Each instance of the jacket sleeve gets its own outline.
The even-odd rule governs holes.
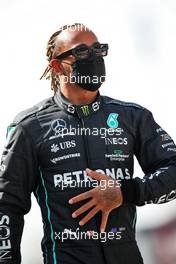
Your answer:
[[[0,263],[17,264],[21,263],[21,257],[20,248],[21,238],[23,230],[24,220],[24,214],[30,211],[31,203],[31,193],[34,189],[37,170],[37,160],[34,145],[29,135],[25,132],[23,127],[20,125],[8,127],[7,142],[5,148],[2,155],[0,170]]]
[[[149,203],[154,203],[158,204],[168,202],[176,198],[176,147],[172,139],[155,121],[150,111],[143,109],[140,119],[136,125],[136,135],[135,150],[135,154],[142,169],[145,175],[142,179],[138,177],[134,178],[129,182],[125,182],[122,186],[122,190],[124,198],[124,202],[130,202],[135,204],[139,206]]]

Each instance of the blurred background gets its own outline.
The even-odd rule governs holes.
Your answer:
[[[0,100],[0,153],[5,143],[6,127],[17,113],[52,95],[49,82],[44,80],[38,81],[46,65],[45,48],[50,35],[56,31],[60,26],[80,22],[91,28],[98,35],[100,42],[109,43],[110,48],[109,55],[105,60],[107,69],[107,80],[101,89],[102,94],[108,95],[121,100],[135,102],[144,106],[152,111],[156,120],[176,141],[175,108],[176,95],[175,91],[176,81],[176,0],[111,0],[107,1],[93,0],[85,1],[77,0],[73,1],[41,0],[0,0],[0,7]],[[138,209],[137,235],[138,243],[146,264],[176,264],[176,201],[161,205],[147,205]],[[42,257],[40,247],[40,241],[42,237],[42,224],[40,211],[34,197],[32,197],[32,208],[29,214],[25,216],[25,225],[22,246],[23,264],[42,264]],[[136,161],[134,176],[144,176]]]

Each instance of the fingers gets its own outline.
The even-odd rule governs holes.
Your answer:
[[[91,197],[91,190],[86,192],[85,192],[78,195],[74,197],[73,197],[69,200],[69,204],[73,204],[86,199]]]
[[[97,206],[95,207],[79,222],[79,226],[80,224],[81,226],[88,222],[89,220],[95,216],[95,215],[99,210],[99,209]]]
[[[93,199],[91,199],[91,200],[82,206],[72,214],[72,217],[75,218],[89,209],[95,205],[95,203]]]
[[[108,219],[109,213],[105,212],[102,212],[102,219],[100,228],[100,232],[105,232],[106,227]]]
[[[99,181],[107,179],[107,176],[101,173],[91,170],[88,168],[86,170],[87,175],[94,179],[98,180]]]

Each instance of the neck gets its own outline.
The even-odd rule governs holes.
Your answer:
[[[89,104],[94,101],[97,95],[98,91],[88,91],[83,89],[77,85],[73,84],[75,85],[68,84],[70,85],[65,86],[61,86],[60,88],[61,92],[65,97],[68,101],[74,105],[85,105]]]

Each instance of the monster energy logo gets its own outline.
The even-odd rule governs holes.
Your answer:
[[[86,106],[82,106],[81,109],[84,115],[87,116],[89,115],[89,109],[88,105],[84,105]]]

